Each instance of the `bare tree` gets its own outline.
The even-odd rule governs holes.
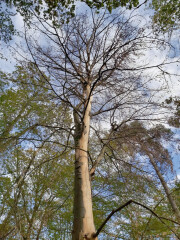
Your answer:
[[[39,85],[48,84],[49,88],[49,94],[53,96],[55,101],[59,101],[65,103],[72,111],[73,115],[74,125],[69,128],[74,141],[75,157],[75,176],[74,199],[74,219],[72,235],[72,240],[93,239],[97,239],[98,234],[95,229],[93,217],[91,187],[91,177],[95,172],[99,163],[103,158],[106,145],[116,131],[126,123],[135,120],[142,120],[157,119],[155,110],[159,110],[160,106],[154,97],[162,88],[156,89],[150,84],[152,79],[151,76],[145,76],[143,71],[151,68],[159,70],[163,63],[153,66],[140,62],[140,56],[146,51],[156,48],[165,43],[161,40],[157,39],[134,22],[134,18],[126,18],[122,14],[112,15],[105,13],[97,15],[92,11],[89,15],[85,14],[78,15],[68,23],[60,26],[56,26],[38,16],[30,32],[26,28],[25,35],[28,49],[31,54],[31,61],[38,69],[43,78]],[[94,154],[96,159],[92,159],[91,171],[89,168],[89,160],[92,156],[89,152],[89,139],[90,129],[99,135],[102,148],[98,154]],[[111,129],[110,134],[102,140],[104,132],[99,130],[98,120],[100,125]]]

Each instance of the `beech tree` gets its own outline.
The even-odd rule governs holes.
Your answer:
[[[161,71],[162,63],[155,66],[140,63],[139,58],[146,50],[157,48],[159,43],[161,47],[164,42],[155,38],[141,28],[132,24],[133,19],[128,19],[121,15],[110,15],[106,13],[97,15],[92,11],[90,15],[78,15],[67,23],[58,27],[41,18],[36,15],[36,21],[32,26],[33,36],[26,27],[25,36],[28,49],[31,55],[31,63],[38,71],[42,78],[37,84],[43,87],[46,83],[49,92],[53,97],[54,101],[58,103],[64,104],[71,110],[73,117],[73,126],[69,128],[69,133],[72,138],[74,143],[75,159],[75,176],[73,216],[74,218],[72,236],[72,240],[91,239],[96,239],[109,218],[114,214],[130,204],[135,204],[145,208],[144,205],[134,200],[129,200],[111,213],[97,231],[94,226],[92,199],[91,181],[99,165],[104,159],[105,150],[107,145],[118,129],[127,123],[136,120],[141,120],[143,121],[153,119],[154,109],[159,110],[160,106],[154,98],[156,92],[158,93],[161,89],[154,89],[150,83],[155,78],[147,75],[142,71],[151,68],[156,68],[160,70],[157,74],[158,79]],[[97,135],[100,141],[100,145],[99,153],[95,153],[89,149],[90,138],[89,137],[93,132]],[[108,135],[103,132],[102,125],[111,129]],[[35,39],[37,33],[39,37]],[[156,121],[159,119],[154,117]],[[150,210],[147,206],[146,209]]]

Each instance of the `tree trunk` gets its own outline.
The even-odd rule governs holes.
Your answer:
[[[73,211],[74,217],[72,237],[73,240],[79,240],[90,239],[97,240],[97,238],[94,238],[93,235],[95,233],[95,229],[93,215],[92,207],[91,184],[89,172],[88,161],[88,144],[89,134],[90,122],[91,100],[92,100],[89,96],[90,90],[90,86],[86,86],[86,101],[84,104],[85,113],[84,114],[83,122],[80,121],[78,114],[74,110],[74,116],[75,128],[76,126],[74,141],[75,139],[75,178],[74,201],[74,213]]]
[[[151,154],[148,154],[150,161],[156,172],[156,173],[158,176],[160,180],[165,192],[171,206],[173,210],[174,214],[175,214],[178,221],[179,223],[180,221],[180,212],[175,201],[172,196],[167,184],[159,170],[159,169]]]

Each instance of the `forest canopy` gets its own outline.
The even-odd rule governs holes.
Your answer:
[[[2,0],[0,3],[0,27],[1,25],[0,39],[6,42],[12,39],[12,35],[16,32],[13,24],[12,17],[17,13],[24,17],[24,21],[28,22],[32,17],[33,13],[43,16],[44,18],[53,20],[54,24],[57,23],[57,19],[61,19],[61,22],[69,21],[70,18],[75,16],[76,9],[79,2],[83,3],[89,7],[98,11],[105,9],[111,13],[115,9],[120,8],[118,7],[129,9],[137,9],[143,6],[153,10],[152,24],[154,31],[159,32],[167,33],[167,32],[171,34],[173,30],[177,30],[179,28],[180,20],[180,6],[179,1],[175,0],[171,1],[167,0],[154,0],[152,1],[146,0],[142,2],[137,0],[99,0],[95,1],[89,0],[82,0],[80,1],[74,0],[25,0]]]

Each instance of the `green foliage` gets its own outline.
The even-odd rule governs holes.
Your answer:
[[[99,190],[99,193],[95,192],[97,200],[95,204],[101,204],[96,208],[102,210],[102,207],[107,205],[106,201],[112,205],[106,209],[116,209],[121,203],[125,202],[129,199],[133,199],[151,208],[157,215],[164,218],[164,223],[143,208],[132,205],[117,214],[104,229],[105,234],[103,240],[107,235],[110,240],[115,236],[119,239],[138,239],[143,237],[143,239],[158,239],[158,237],[170,239],[172,235],[171,228],[178,234],[178,225],[166,219],[174,219],[174,215],[169,204],[166,197],[164,196],[163,189],[158,185],[156,177],[152,172],[152,170],[147,162],[148,158],[147,152],[142,149],[145,149],[153,153],[154,159],[162,172],[166,174],[169,167],[172,167],[172,162],[169,154],[162,144],[162,141],[170,142],[173,136],[171,131],[160,124],[153,128],[146,128],[140,121],[132,121],[132,124],[125,124],[118,129],[115,134],[110,143],[109,149],[106,150],[107,158],[105,158],[105,165],[100,165],[100,171],[105,177],[104,181],[102,185],[105,191]],[[101,219],[105,215],[111,211],[97,211],[97,225],[100,224],[98,219]],[[112,229],[117,229],[112,232]],[[99,182],[96,183],[98,186]]]
[[[49,89],[47,84],[34,66],[29,65],[25,67],[18,66],[12,74],[6,74],[1,72],[0,91],[1,91],[0,104],[1,113],[0,118],[0,139],[1,147],[0,164],[1,168],[0,187],[0,239],[7,235],[6,239],[34,238],[47,239],[48,233],[50,237],[62,234],[67,234],[62,225],[58,226],[59,216],[61,215],[64,223],[71,224],[72,220],[73,159],[71,153],[58,142],[66,144],[68,136],[68,132],[59,129],[71,126],[71,118],[67,107],[62,104],[56,102],[55,97]],[[15,228],[20,230],[18,232],[14,231]],[[55,126],[61,126],[58,130]],[[52,239],[60,239],[54,237]]]
[[[58,216],[62,217],[63,221],[70,224],[72,220],[72,192],[73,180],[71,176],[73,175],[73,162],[70,154],[66,154],[66,163],[63,159],[65,156],[59,154],[60,149],[52,150],[52,146],[47,143],[44,147],[36,151],[28,149],[27,151],[20,148],[16,149],[4,159],[4,168],[6,171],[6,175],[10,176],[3,179],[1,184],[4,190],[0,192],[2,199],[0,207],[1,213],[3,209],[3,214],[9,214],[8,221],[12,227],[17,226],[17,222],[21,230],[19,236],[18,232],[15,237],[20,238],[20,234],[26,237],[31,236],[31,238],[36,238],[39,234],[42,238],[50,234],[51,238],[55,234],[57,234],[57,229],[52,227],[58,225]],[[23,177],[24,168],[28,170],[25,176]],[[65,230],[59,228],[58,233],[60,236],[60,232]],[[6,222],[2,221],[1,226],[3,227]],[[9,195],[5,194],[6,189],[8,189]],[[17,215],[21,216],[19,220],[16,219]],[[30,170],[27,169],[30,164]],[[67,171],[70,175],[66,175]],[[32,224],[33,228],[30,227]]]
[[[126,164],[122,165],[117,164],[120,168],[116,170],[112,168],[108,170],[108,161],[106,158],[106,164],[102,165],[100,171],[104,175],[98,174],[93,181],[93,201],[95,221],[97,228],[98,228],[112,210],[118,208],[123,203],[130,199],[133,199],[140,202],[154,210],[157,215],[159,216],[173,219],[173,215],[170,206],[164,196],[163,190],[158,185],[156,188],[156,179],[151,177],[146,176],[141,172],[130,167],[128,168]],[[148,211],[134,205],[130,205],[115,215],[104,228],[99,239],[115,239],[124,239],[128,240],[135,239],[139,239],[143,237],[143,239],[157,239],[160,237],[170,239],[172,235],[172,233],[169,227],[177,232],[178,230],[178,225],[175,225],[171,222],[165,220],[166,224],[165,225]],[[127,172],[124,171],[125,168]]]
[[[11,17],[11,15],[6,8],[5,11],[0,4],[0,30],[1,28],[0,35],[0,40],[1,40],[7,43],[8,41],[12,40],[12,35],[16,34],[15,33],[15,31],[13,23]]]
[[[41,16],[45,19],[51,19],[56,26],[59,22],[63,23],[67,21],[72,17],[74,17],[77,0],[62,0],[64,1],[56,0],[27,0],[29,1],[21,0],[3,0],[0,4],[0,29],[1,27],[0,39],[6,42],[12,39],[12,36],[15,32],[14,26],[12,21],[12,17],[14,13],[4,7],[3,2],[9,7],[15,7],[16,11],[19,12],[27,23],[29,22],[34,14],[40,16]],[[180,16],[180,4],[178,0],[168,1],[170,0],[153,0],[151,6],[155,12],[153,18],[154,27],[156,31],[167,32],[172,32],[173,29],[179,28]],[[126,7],[127,9],[131,9],[139,5],[139,0],[107,0],[103,1],[99,0],[98,1],[86,0],[80,0],[91,8],[97,9],[97,13],[101,9],[107,9],[111,13],[113,9],[120,7]]]
[[[27,0],[29,1],[21,0],[2,0],[0,3],[0,26],[1,30],[0,35],[0,39],[6,42],[12,39],[12,35],[15,33],[14,24],[13,26],[12,16],[15,14],[9,10],[5,9],[4,4],[8,7],[15,7],[16,12],[20,13],[24,20],[28,24],[31,20],[31,19],[34,14],[42,17],[45,19],[51,19],[55,25],[61,23],[68,22],[70,18],[75,16],[75,11],[77,0]],[[128,9],[135,7],[139,4],[138,0],[108,0],[102,1],[80,0],[89,6],[90,8],[94,8],[98,10],[103,9],[107,9],[110,13],[114,9],[118,7],[125,7]]]
[[[5,150],[11,143],[15,143],[18,138],[23,137],[27,134],[32,138],[36,138],[42,140],[48,136],[46,124],[47,125],[59,124],[62,120],[62,126],[70,124],[71,120],[69,113],[64,105],[59,105],[54,101],[52,93],[50,97],[50,92],[47,84],[41,75],[35,67],[36,66],[29,66],[25,69],[24,67],[17,67],[15,71],[11,74],[5,74],[1,72],[1,87],[0,91],[1,95],[0,100],[0,108],[1,112],[0,119],[0,135],[1,149]],[[66,118],[67,122],[63,122],[63,117]],[[57,112],[53,111],[56,107]],[[41,130],[44,125],[44,131]],[[42,85],[39,84],[39,80],[40,81]],[[64,115],[61,113],[64,112]],[[66,109],[66,111],[62,109]]]
[[[179,29],[180,19],[180,4],[179,0],[152,0],[152,6],[155,11],[153,18],[154,25],[157,31],[167,32],[171,32],[175,29]]]
[[[166,101],[167,104],[171,104],[175,107],[175,111],[174,116],[170,117],[169,121],[168,122],[170,125],[175,127],[178,128],[180,127],[180,99],[178,98],[174,99],[170,98],[166,100]]]
[[[168,154],[161,144],[162,141],[170,141],[173,135],[171,131],[162,125],[158,125],[154,128],[146,128],[140,121],[132,121],[132,124],[125,124],[118,129],[115,134],[107,145],[104,158],[100,164],[92,183],[93,191],[93,201],[95,221],[97,228],[101,225],[111,211],[131,199],[135,200],[144,204],[154,211],[158,216],[173,220],[174,216],[163,190],[157,182],[156,176],[152,174],[152,170],[147,162],[147,158],[144,159],[145,154],[141,149],[140,145],[142,144],[156,153],[156,160],[161,167],[161,171],[164,167],[167,174],[167,170],[172,163],[170,157],[161,159],[162,156]],[[178,225],[165,219],[163,224],[159,219],[143,208],[132,204],[114,215],[114,216],[103,229],[99,239],[124,239],[128,240],[135,239],[157,239],[160,237],[164,239],[170,239],[172,236],[171,228],[178,234]],[[96,159],[96,153],[100,147],[98,141],[95,136],[92,136],[93,141],[90,146],[91,157]],[[104,132],[104,138],[106,139],[108,134]],[[162,154],[158,153],[162,150]]]
[[[18,11],[25,11],[24,13],[29,9],[27,8],[33,7],[37,14],[40,14],[40,11],[43,10],[45,14],[49,14],[49,16],[57,16],[58,12],[56,11],[62,10],[62,7],[67,9],[71,12],[68,12],[73,15],[75,8],[76,0],[62,0],[64,1],[56,0],[43,0],[45,1],[39,0],[31,0],[27,1],[21,0],[6,0],[5,2],[9,5],[17,7]],[[94,8],[98,9],[105,8],[110,12],[114,9],[120,6],[122,7],[126,7],[130,9],[133,7],[137,7],[140,1],[136,0],[115,0],[117,1],[111,0],[107,0],[103,1],[81,0],[81,2],[83,2],[87,4],[90,8]]]
[[[0,29],[1,27],[0,39],[6,42],[12,39],[12,35],[16,33],[14,27],[12,20],[14,13],[4,7],[3,2],[9,7],[15,7],[16,11],[19,12],[27,23],[29,22],[34,14],[40,16],[41,16],[45,19],[51,19],[56,26],[59,22],[63,23],[70,20],[69,19],[75,16],[75,11],[77,0],[62,0],[64,1],[56,0],[27,0],[29,1],[21,0],[4,0],[0,2]],[[179,29],[180,17],[180,4],[178,0],[172,0],[174,1],[166,0],[153,0],[149,7],[154,8],[154,12],[153,21],[154,29],[159,32],[171,32],[175,29]],[[101,9],[107,9],[111,13],[113,9],[120,7],[126,7],[127,9],[131,9],[139,5],[139,0],[107,0],[103,1],[99,0],[95,1],[89,0],[80,0],[91,8],[97,9],[97,13]]]

